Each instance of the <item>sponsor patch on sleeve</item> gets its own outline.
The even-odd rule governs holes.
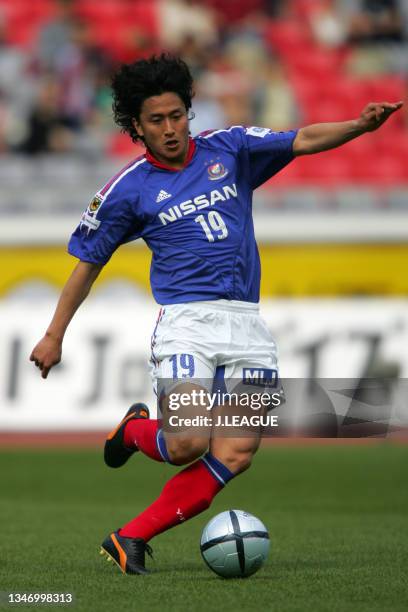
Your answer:
[[[252,126],[245,129],[247,135],[263,138],[272,131],[268,128],[267,128]]]
[[[81,219],[80,226],[82,230],[83,225],[84,226],[88,228],[88,230],[97,230],[101,223],[102,222],[98,220],[94,217],[90,215],[86,212],[84,212]]]

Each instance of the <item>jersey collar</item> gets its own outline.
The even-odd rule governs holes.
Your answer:
[[[174,168],[163,163],[156,159],[148,149],[146,149],[145,157],[147,161],[156,167],[162,169],[170,171],[177,172],[181,169]],[[194,154],[196,146],[194,141],[190,136],[189,141],[189,145],[186,159],[183,168],[185,168],[190,162]]]

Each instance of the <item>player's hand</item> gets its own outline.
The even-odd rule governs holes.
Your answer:
[[[43,379],[47,378],[50,369],[61,361],[62,347],[61,341],[46,335],[40,341],[33,350],[30,356],[30,361],[33,361],[37,367],[41,370],[41,375]]]
[[[377,103],[369,103],[362,111],[358,122],[361,129],[366,132],[376,130],[395,112],[403,106],[403,102],[401,101],[394,103],[385,102]]]

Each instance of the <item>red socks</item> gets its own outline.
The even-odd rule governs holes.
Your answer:
[[[147,541],[162,532],[197,515],[209,507],[214,497],[234,475],[229,469],[209,453],[177,474],[166,483],[159,498],[154,502],[142,513],[119,530],[119,534],[125,537],[141,538]],[[145,454],[154,460],[170,462],[160,420],[142,419],[135,419],[129,421],[124,430],[124,443],[127,448],[131,449],[136,446]]]
[[[143,453],[154,460],[162,462],[166,460],[164,456],[160,452],[158,444],[160,438],[162,438],[162,444],[164,441],[161,430],[162,420],[142,419],[133,419],[128,422],[124,431],[124,444],[128,449],[132,449],[136,446]]]
[[[234,476],[227,468],[208,453],[202,458],[180,472],[166,483],[159,498],[137,517],[124,526],[118,533],[123,536],[134,538],[142,538],[147,541],[166,530],[197,515],[209,507],[214,497],[223,487],[226,482]]]

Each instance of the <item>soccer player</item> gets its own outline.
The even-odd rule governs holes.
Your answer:
[[[79,261],[62,292],[53,318],[44,336],[33,350],[30,358],[46,378],[51,368],[60,361],[64,334],[76,310],[88,294],[100,271],[120,245],[142,237],[152,251],[151,284],[154,297],[161,307],[152,338],[152,377],[156,386],[161,381],[181,381],[189,391],[197,388],[197,381],[216,380],[227,388],[230,380],[243,381],[248,371],[277,372],[276,347],[269,331],[258,312],[260,266],[252,219],[252,192],[298,156],[332,149],[381,126],[403,103],[369,103],[357,119],[343,122],[312,125],[294,131],[276,132],[269,128],[236,126],[207,132],[191,139],[189,131],[193,82],[188,67],[181,59],[165,54],[122,66],[113,79],[114,111],[116,121],[134,141],[143,140],[147,152],[129,164],[96,193],[70,240],[68,249]],[[190,464],[167,482],[158,498],[138,516],[106,538],[102,544],[102,551],[115,561],[125,574],[146,574],[145,552],[150,552],[149,542],[153,537],[207,509],[216,495],[233,478],[248,468],[262,435],[226,437],[214,434],[213,427],[205,437],[192,429],[176,434],[163,429],[161,420],[149,418],[149,408],[143,404],[134,404],[105,442],[105,462],[112,467],[121,467],[135,451],[141,451],[153,460],[178,466]],[[168,396],[163,396],[164,410]]]

